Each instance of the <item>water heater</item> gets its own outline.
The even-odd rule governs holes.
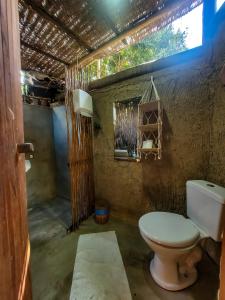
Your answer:
[[[80,89],[76,89],[74,90],[73,91],[73,101],[75,112],[77,112],[84,116],[88,117],[92,117],[93,116],[93,112],[92,97],[86,92]]]

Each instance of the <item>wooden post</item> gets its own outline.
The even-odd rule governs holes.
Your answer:
[[[23,129],[23,105],[20,86],[20,52],[19,33],[18,4],[17,0],[0,0],[0,100],[0,193],[0,296],[1,300],[31,300],[31,285],[29,273],[30,251],[30,247],[28,235],[27,216],[27,209],[25,184],[25,167],[24,154],[17,153],[17,144],[24,144]]]

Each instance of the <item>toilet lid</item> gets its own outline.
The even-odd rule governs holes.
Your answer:
[[[191,245],[199,236],[199,232],[197,228],[187,219],[181,215],[167,212],[153,212],[146,214],[140,218],[139,223],[139,227],[143,234],[147,237],[154,242],[167,246],[176,247],[185,247]]]

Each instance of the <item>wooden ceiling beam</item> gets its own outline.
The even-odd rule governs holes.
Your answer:
[[[68,66],[70,64],[61,59],[56,57],[51,54],[46,52],[41,49],[29,44],[26,42],[22,40],[20,41],[21,45],[34,51],[49,58],[58,62],[64,65]]]
[[[49,14],[44,8],[36,4],[34,1],[30,0],[24,0],[25,4],[29,6],[41,16],[49,21],[55,25],[62,31],[66,33],[66,34],[83,48],[84,48],[90,53],[94,50],[88,45],[76,34],[71,30],[64,25],[59,19],[54,16]]]

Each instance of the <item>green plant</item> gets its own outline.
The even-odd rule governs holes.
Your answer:
[[[185,44],[186,32],[182,32],[179,30],[175,32],[173,28],[172,24],[152,33],[140,42],[129,46],[114,54],[101,59],[100,69],[101,77],[104,77],[129,68],[134,67],[143,63],[150,62],[158,59],[164,57],[166,57],[179,52],[185,51],[187,48]],[[97,79],[97,62],[94,62],[90,67],[92,80]]]

